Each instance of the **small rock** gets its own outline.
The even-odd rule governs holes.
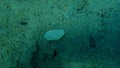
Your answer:
[[[50,41],[51,40],[58,40],[62,37],[63,37],[65,33],[64,30],[51,30],[47,32],[46,32],[44,36],[46,39]]]

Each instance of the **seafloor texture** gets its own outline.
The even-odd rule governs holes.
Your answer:
[[[0,0],[0,68],[120,68],[120,0]],[[58,40],[46,40],[44,36],[46,32],[50,30],[54,30],[55,29],[61,29],[65,31],[65,35],[61,38]]]

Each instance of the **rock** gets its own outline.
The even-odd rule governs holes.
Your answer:
[[[46,39],[50,41],[51,40],[58,40],[62,37],[63,37],[65,33],[64,30],[51,30],[47,32],[46,32],[44,36]]]

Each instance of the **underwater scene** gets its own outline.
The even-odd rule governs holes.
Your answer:
[[[0,68],[120,68],[120,0],[0,0]]]

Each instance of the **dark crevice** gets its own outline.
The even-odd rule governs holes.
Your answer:
[[[89,46],[92,48],[96,48],[97,44],[96,46],[96,42],[92,35],[90,35],[89,38]]]
[[[33,68],[37,68],[38,67],[37,56],[38,58],[39,48],[39,43],[37,42],[35,43],[36,49],[32,54],[32,57],[30,63],[31,63],[31,67]]]
[[[57,52],[55,48],[52,56],[52,60],[57,56]]]
[[[52,57],[56,57],[57,53],[56,49],[55,49]]]

